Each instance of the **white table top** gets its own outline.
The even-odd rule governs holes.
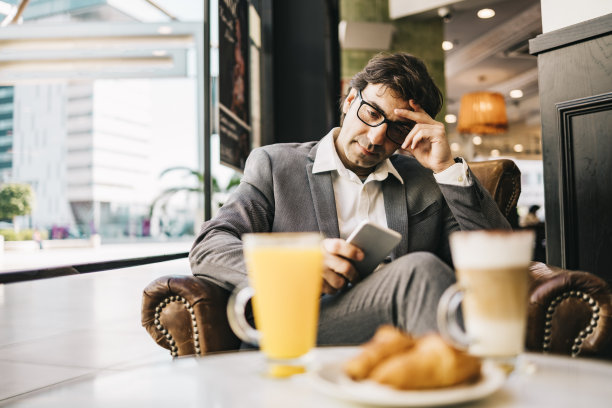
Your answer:
[[[10,406],[37,407],[60,407],[71,406],[94,407],[254,407],[354,407],[360,405],[320,393],[313,374],[297,375],[287,379],[271,379],[261,375],[264,365],[263,356],[254,350],[198,357],[186,357],[138,367],[127,371],[111,372],[85,377],[26,396],[22,399],[12,400]],[[595,408],[612,406],[612,363],[583,359],[527,354],[526,359],[534,364],[535,370],[530,373],[512,374],[498,391],[484,399],[464,405],[479,407],[582,407]],[[325,364],[344,361],[359,350],[354,347],[330,347],[313,350],[314,363]]]

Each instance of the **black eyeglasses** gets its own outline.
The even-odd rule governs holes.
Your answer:
[[[402,144],[408,134],[417,123],[413,121],[403,122],[394,122],[387,119],[384,113],[364,100],[359,89],[358,94],[361,101],[357,111],[357,117],[365,124],[371,127],[378,127],[385,123],[387,123],[386,137],[396,144]]]

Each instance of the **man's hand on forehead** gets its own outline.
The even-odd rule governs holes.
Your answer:
[[[409,132],[401,146],[401,148],[411,154],[424,166],[432,170],[436,173],[440,172],[451,166],[454,162],[446,135],[444,125],[436,121],[413,100],[409,101],[410,106],[414,111],[407,109],[395,109],[394,112],[398,117],[416,122],[414,128]]]

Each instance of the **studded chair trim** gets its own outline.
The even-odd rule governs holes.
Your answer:
[[[191,321],[195,351],[196,354],[200,354],[200,347],[198,335],[199,333],[196,317],[193,308],[185,298],[180,296],[169,296],[160,302],[158,306],[156,307],[154,316],[155,318],[154,322],[156,329],[160,331],[166,338],[172,357],[178,357],[178,348],[175,341],[172,336],[165,327],[161,324],[161,313],[166,306],[172,302],[177,302],[182,303],[191,316]]]
[[[573,271],[540,263],[533,263],[530,268],[530,296],[528,308],[527,337],[526,348],[531,351],[589,357],[612,358],[612,289],[604,280],[591,273],[580,271]]]
[[[551,346],[551,342],[553,319],[555,310],[562,301],[571,297],[576,298],[585,302],[591,307],[592,311],[591,319],[586,328],[579,332],[578,336],[574,339],[571,351],[571,356],[575,357],[579,355],[581,350],[582,345],[587,336],[591,334],[596,329],[599,318],[599,314],[600,308],[596,301],[588,294],[584,293],[581,291],[569,291],[562,294],[553,299],[547,309],[545,317],[544,334],[542,348],[545,353],[549,353]]]
[[[229,326],[225,309],[229,292],[213,283],[191,275],[169,275],[160,277],[149,283],[143,292],[143,297],[141,321],[143,326],[154,340],[161,346],[170,350],[172,356],[176,356],[196,354],[202,355],[212,352],[238,349],[241,341],[234,335]]]

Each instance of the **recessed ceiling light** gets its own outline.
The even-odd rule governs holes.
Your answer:
[[[479,136],[474,136],[472,140],[473,144],[476,145],[481,145],[482,143],[482,138]]]
[[[442,44],[442,49],[446,51],[452,50],[454,46],[453,42],[449,41],[443,41]]]
[[[515,152],[519,153],[523,151],[524,149],[523,145],[521,144],[515,144],[513,148]]]
[[[163,25],[165,26],[160,26],[157,31],[159,32],[157,33],[164,35],[171,34],[173,30],[172,31],[172,27]]]
[[[167,51],[165,50],[154,50],[152,53],[152,55],[158,57],[162,57],[167,55]]]
[[[490,151],[490,156],[493,157],[499,157],[500,155],[500,151],[498,149],[494,149]]]
[[[451,150],[456,152],[460,150],[460,144],[456,142],[452,142],[450,146]]]
[[[445,122],[448,123],[456,123],[457,119],[456,115],[452,114],[449,114],[445,115]]]
[[[477,16],[482,19],[486,19],[491,18],[495,16],[495,12],[493,9],[487,8],[483,8],[485,9],[482,9],[477,12]]]
[[[518,89],[514,89],[509,92],[510,97],[516,99],[523,97],[523,93],[522,90]]]

